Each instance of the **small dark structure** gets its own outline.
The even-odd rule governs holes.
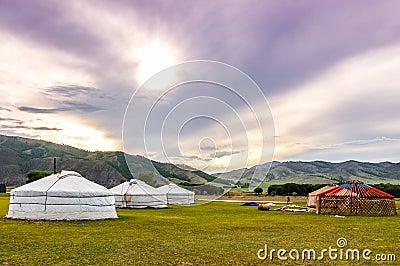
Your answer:
[[[53,174],[56,174],[57,172],[57,160],[55,157],[53,160]]]
[[[393,216],[397,214],[396,211],[394,196],[370,186],[358,180],[353,180],[346,183],[323,192],[318,195],[316,205],[317,213],[323,214],[346,215],[379,216]]]
[[[0,184],[0,193],[6,193],[6,185],[4,184]]]

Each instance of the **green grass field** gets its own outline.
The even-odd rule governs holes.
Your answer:
[[[352,261],[350,265],[393,265],[400,264],[400,217],[351,217],[339,218],[308,213],[286,213],[274,211],[258,211],[256,207],[240,207],[238,203],[215,202],[196,206],[173,206],[166,209],[118,210],[119,219],[98,221],[53,222],[49,221],[27,221],[0,219],[0,262],[4,265],[192,265],[349,265],[350,261],[332,261],[327,257],[321,261],[282,261],[275,259],[262,261],[257,258],[257,251],[267,244],[271,248],[289,250],[293,248],[300,250],[307,248],[314,248],[318,254],[323,248],[336,247],[336,240],[340,237],[346,238],[348,242],[347,248],[371,249],[374,253],[395,254],[397,261],[381,262],[361,260],[357,262]],[[0,214],[3,218],[8,209],[8,195],[0,193]]]

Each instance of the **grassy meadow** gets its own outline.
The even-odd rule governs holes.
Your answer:
[[[309,213],[290,213],[275,211],[258,211],[256,207],[241,207],[239,203],[215,202],[193,206],[172,206],[166,209],[118,210],[119,219],[98,221],[25,221],[0,218],[0,262],[4,265],[349,265],[349,261],[332,261],[327,257],[321,261],[300,261],[261,260],[257,259],[257,251],[267,244],[271,248],[289,250],[293,248],[300,250],[307,248],[315,248],[318,257],[321,250],[330,246],[336,248],[336,240],[340,237],[346,238],[348,242],[347,248],[371,249],[374,253],[395,253],[397,261],[383,262],[361,260],[357,262],[351,261],[352,265],[393,265],[400,264],[400,217],[350,217],[340,218]],[[8,194],[0,194],[0,214],[3,218],[8,209]]]

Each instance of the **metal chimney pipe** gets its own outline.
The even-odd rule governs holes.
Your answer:
[[[57,162],[56,164],[56,158],[54,158],[54,173],[55,175],[57,171],[55,170],[57,169],[56,166]]]

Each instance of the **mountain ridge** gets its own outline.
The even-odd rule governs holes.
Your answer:
[[[111,187],[134,177],[142,180],[154,186],[158,186],[174,182],[178,184],[185,182],[189,184],[193,183],[204,184],[216,178],[198,170],[193,171],[182,169],[176,169],[170,173],[171,175],[163,175],[159,172],[168,173],[167,169],[177,167],[167,164],[156,162],[139,155],[132,155],[124,153],[120,151],[90,152],[67,145],[57,144],[48,141],[31,139],[15,136],[0,135],[0,183],[6,183],[7,185],[16,186],[24,184],[26,179],[26,173],[30,170],[36,170],[53,171],[53,158],[57,158],[57,170],[74,170],[79,172],[90,180],[105,186]],[[129,162],[129,168],[127,162]]]
[[[387,161],[375,163],[351,160],[340,162],[329,162],[317,160],[315,161],[287,161],[273,164],[268,172],[265,176],[260,176],[264,171],[257,171],[258,165],[247,168],[238,169],[223,173],[214,174],[214,176],[230,180],[237,180],[240,173],[242,177],[241,183],[248,182],[252,180],[263,180],[262,186],[266,186],[272,184],[295,183],[305,183],[320,184],[341,183],[353,179],[357,179],[367,183],[396,183],[400,184],[400,163],[388,162]]]
[[[57,157],[58,170],[76,170],[91,180],[104,186],[111,187],[131,178],[135,177],[155,186],[159,186],[171,182],[178,184],[191,186],[205,184],[212,181],[215,186],[222,187],[235,186],[239,181],[242,185],[256,179],[264,187],[272,184],[295,183],[326,184],[343,182],[350,179],[358,179],[367,183],[400,183],[400,163],[387,162],[371,163],[352,160],[336,163],[321,161],[305,161],[268,162],[247,168],[238,169],[223,173],[218,173],[210,175],[202,171],[187,166],[183,167],[167,163],[153,161],[143,156],[126,154],[120,151],[92,152],[66,145],[52,143],[48,141],[31,139],[15,136],[0,135],[0,183],[15,186],[25,184],[26,174],[29,170],[40,170],[53,171],[53,158]],[[266,169],[271,166],[270,171],[265,176],[265,170],[257,171],[261,169]],[[129,168],[126,161],[130,164]]]

